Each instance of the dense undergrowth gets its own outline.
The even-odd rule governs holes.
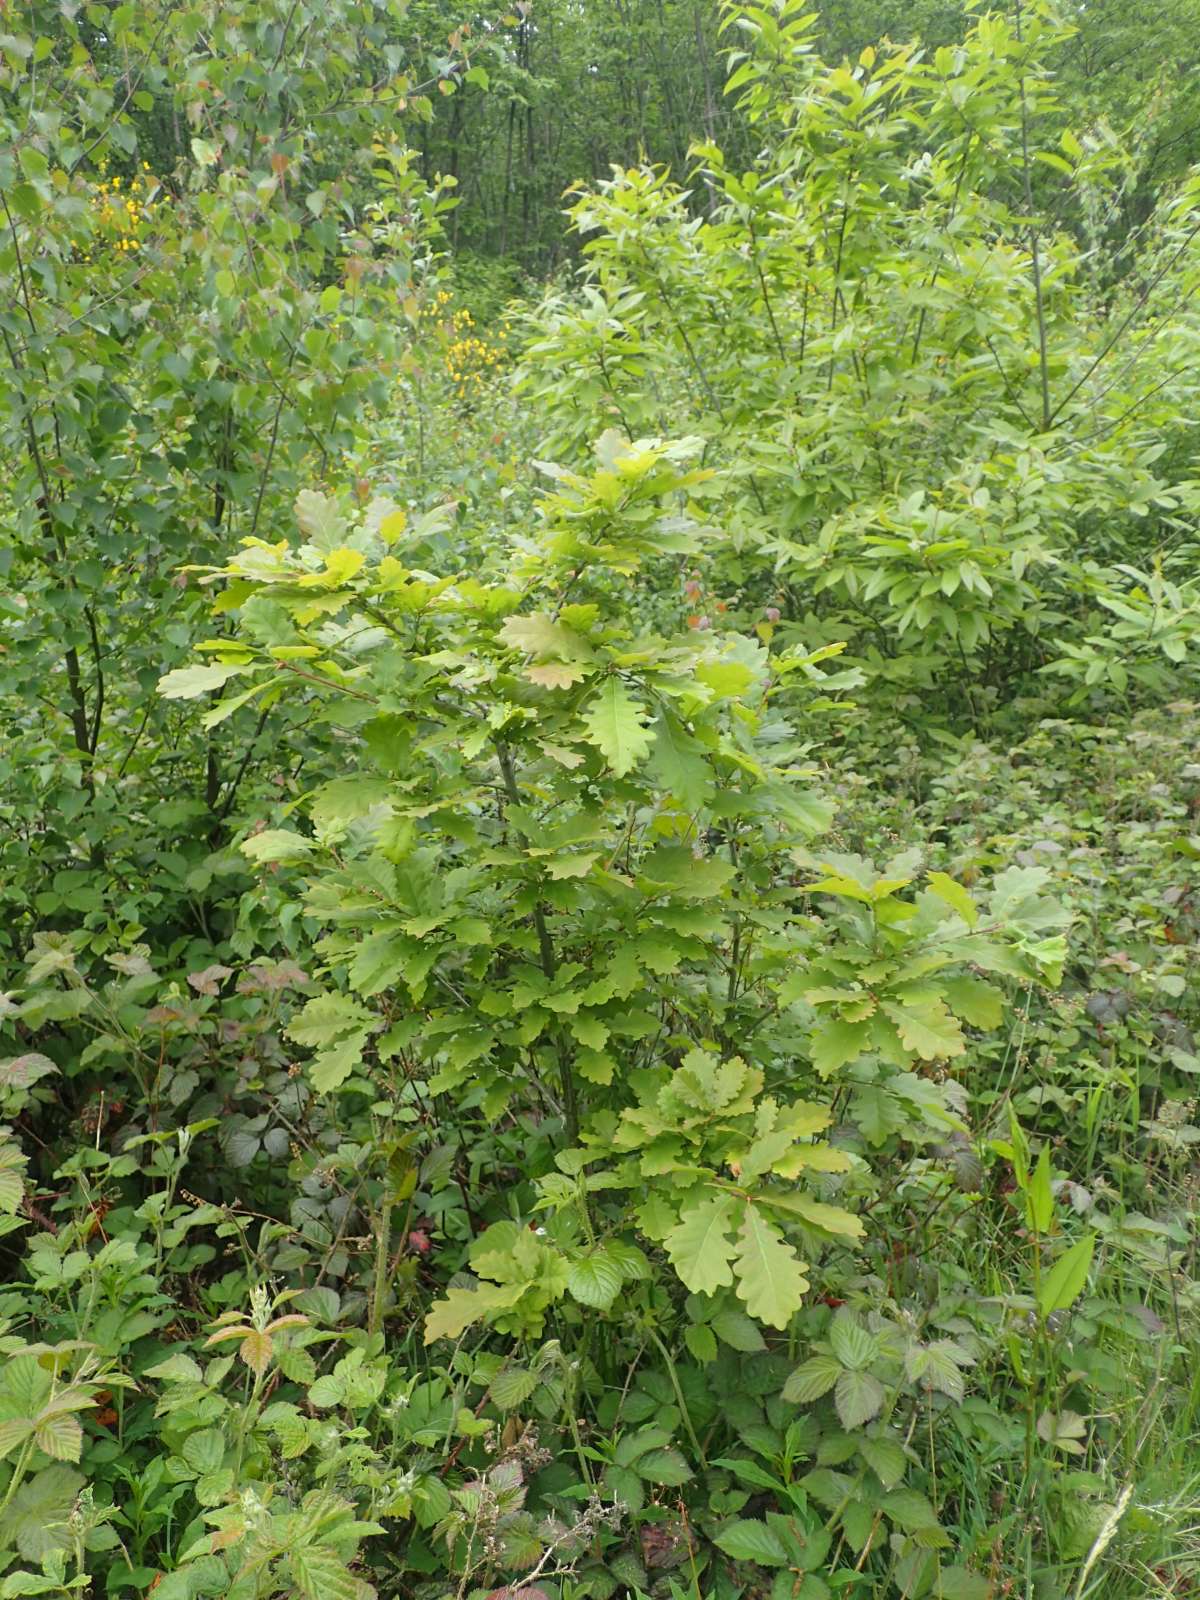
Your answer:
[[[446,253],[449,194],[380,134],[382,105],[422,96],[373,6],[193,7],[156,34],[150,6],[35,20],[3,50],[7,390],[1,417],[13,538],[0,620],[5,721],[0,1016],[0,1594],[362,1598],[1127,1600],[1200,1594],[1200,1271],[1196,1259],[1200,791],[1194,454],[1198,180],[1185,176],[1124,229],[1142,174],[1118,128],[1075,121],[1054,88],[1069,36],[1046,6],[983,19],[958,45],[822,65],[798,16],[750,7],[726,15],[742,167],[703,144],[686,193],[663,169],[629,169],[575,199],[579,271],[540,299],[508,300],[512,274]],[[169,174],[139,155],[169,113],[194,132]]]

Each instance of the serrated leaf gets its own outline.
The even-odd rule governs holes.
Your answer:
[[[51,1412],[38,1419],[34,1431],[34,1440],[38,1448],[54,1460],[78,1462],[81,1454],[83,1438],[82,1427],[75,1417],[63,1412]]]
[[[579,1303],[605,1310],[613,1304],[623,1284],[623,1277],[618,1267],[602,1253],[596,1253],[571,1263],[567,1273],[567,1289]]]
[[[646,1493],[642,1480],[633,1469],[610,1464],[604,1471],[604,1484],[612,1499],[623,1504],[631,1514],[636,1514],[645,1503]]]
[[[610,675],[598,693],[590,702],[582,720],[587,730],[586,739],[600,750],[615,775],[621,777],[642,763],[649,751],[651,739],[645,724],[646,713],[643,705],[631,697],[618,677]]]
[[[732,1259],[735,1247],[729,1236],[733,1223],[736,1202],[733,1196],[719,1192],[682,1214],[678,1224],[667,1234],[665,1242],[669,1258],[682,1282],[692,1293],[709,1294],[733,1284]]]
[[[507,1411],[519,1406],[533,1394],[541,1380],[537,1373],[527,1368],[515,1366],[504,1366],[493,1378],[489,1387],[490,1397],[500,1410]]]
[[[268,1332],[250,1328],[245,1333],[239,1346],[238,1354],[243,1363],[260,1376],[264,1373],[270,1364],[273,1352],[273,1340]]]
[[[898,1441],[890,1438],[873,1438],[865,1435],[858,1442],[858,1453],[876,1475],[886,1490],[894,1488],[904,1476],[907,1464],[903,1448]]]
[[[833,1354],[844,1368],[856,1370],[865,1369],[877,1358],[879,1351],[877,1339],[871,1334],[848,1312],[840,1311],[834,1316],[829,1328],[829,1341]]]
[[[690,1354],[700,1363],[706,1364],[716,1359],[718,1351],[717,1340],[710,1326],[697,1323],[688,1325],[684,1332],[684,1341]]]
[[[688,1481],[693,1475],[685,1459],[678,1450],[672,1448],[652,1449],[640,1457],[636,1464],[636,1469],[640,1477],[649,1482],[666,1486],[678,1486]]]
[[[183,1460],[199,1475],[207,1475],[219,1470],[223,1462],[226,1448],[224,1435],[219,1428],[206,1428],[192,1433],[184,1441],[180,1449]]]
[[[910,1381],[921,1383],[946,1395],[957,1402],[961,1402],[965,1393],[965,1381],[961,1366],[970,1364],[970,1357],[949,1341],[941,1340],[926,1346],[911,1346],[905,1356],[905,1371]]]
[[[710,1326],[721,1341],[739,1352],[751,1354],[760,1352],[766,1348],[761,1332],[756,1323],[743,1312],[734,1308],[728,1308],[717,1313],[711,1318]]]
[[[348,1569],[345,1559],[331,1547],[324,1545],[303,1544],[289,1552],[288,1559],[294,1579],[296,1592],[306,1600],[364,1600],[370,1592],[356,1575]]]
[[[816,1354],[797,1367],[785,1382],[782,1392],[783,1399],[792,1403],[806,1404],[814,1402],[833,1388],[843,1371],[841,1364],[832,1355]]]
[[[926,1496],[915,1490],[907,1488],[899,1488],[886,1493],[880,1501],[881,1508],[894,1524],[909,1533],[924,1530],[938,1529],[939,1525],[933,1508]]]
[[[25,1417],[0,1421],[0,1461],[27,1440],[34,1427],[33,1421]]]
[[[739,1233],[735,1268],[740,1295],[752,1316],[777,1328],[786,1328],[791,1318],[800,1307],[809,1283],[804,1274],[804,1266],[776,1227],[765,1219],[753,1205],[747,1204]]]
[[[19,1487],[0,1518],[0,1540],[9,1548],[14,1543],[21,1558],[40,1564],[55,1551],[68,1549],[70,1542],[69,1520],[77,1498],[86,1481],[80,1473],[65,1465],[56,1464],[43,1469]]]
[[[848,1370],[841,1373],[835,1387],[835,1405],[839,1419],[845,1429],[858,1428],[877,1415],[885,1400],[885,1392],[882,1384],[868,1372],[859,1370]]]
[[[727,1526],[714,1536],[714,1542],[723,1552],[735,1560],[752,1562],[773,1567],[789,1566],[791,1559],[789,1553],[778,1534],[763,1522],[752,1519],[741,1519]]]

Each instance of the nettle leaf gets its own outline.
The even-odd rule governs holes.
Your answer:
[[[587,730],[586,739],[600,750],[615,775],[621,777],[643,763],[650,749],[651,737],[646,725],[647,714],[644,705],[632,698],[619,678],[614,675],[608,678],[585,712],[583,722]]]
[[[803,1272],[805,1267],[777,1228],[765,1219],[753,1205],[747,1204],[739,1232],[735,1269],[740,1295],[752,1316],[777,1328],[786,1328],[791,1318],[800,1307],[809,1283]]]
[[[735,1249],[730,1233],[733,1226],[736,1202],[732,1194],[718,1193],[683,1213],[678,1224],[666,1236],[665,1242],[669,1258],[683,1283],[692,1293],[711,1294],[734,1283],[731,1262]]]

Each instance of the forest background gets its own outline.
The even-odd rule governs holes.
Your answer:
[[[0,30],[0,1596],[783,1600],[1123,1600],[1200,1595],[1200,1268],[1197,1263],[1197,715],[1200,326],[1200,11],[1195,0],[766,6],[611,0],[454,15],[429,0],[8,0]]]

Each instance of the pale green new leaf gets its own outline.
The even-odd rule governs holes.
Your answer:
[[[269,829],[253,835],[242,842],[239,848],[249,859],[261,863],[283,862],[301,860],[312,854],[314,841],[289,830]]]
[[[808,1225],[825,1233],[842,1237],[861,1238],[865,1231],[861,1219],[845,1209],[817,1201],[802,1193],[792,1191],[775,1193],[768,1191],[757,1196],[758,1200],[796,1217]]]
[[[502,1285],[484,1285],[474,1288],[450,1287],[443,1299],[433,1303],[425,1319],[424,1344],[429,1345],[442,1338],[456,1339],[474,1322],[484,1319],[490,1312],[514,1306],[528,1288],[525,1283]]]
[[[683,1283],[693,1293],[710,1294],[733,1283],[733,1276],[730,1264],[735,1247],[729,1236],[735,1208],[734,1196],[719,1192],[682,1214],[679,1223],[667,1234],[665,1242],[670,1260]]]
[[[738,1237],[738,1248],[735,1265],[740,1295],[752,1316],[777,1328],[786,1328],[791,1318],[800,1307],[809,1282],[804,1275],[804,1267],[778,1230],[752,1205],[747,1204]]]
[[[644,761],[650,749],[651,735],[645,725],[646,712],[644,706],[632,698],[618,677],[610,676],[592,701],[583,717],[588,740],[600,750],[616,776],[624,776]]]
[[[931,872],[927,879],[929,890],[958,914],[960,918],[970,926],[974,927],[978,919],[978,911],[968,891],[958,882],[943,872]]]
[[[250,663],[215,663],[208,665],[196,665],[175,669],[160,678],[157,685],[158,693],[164,698],[178,700],[194,699],[217,690],[232,678],[243,675],[250,670]]]

